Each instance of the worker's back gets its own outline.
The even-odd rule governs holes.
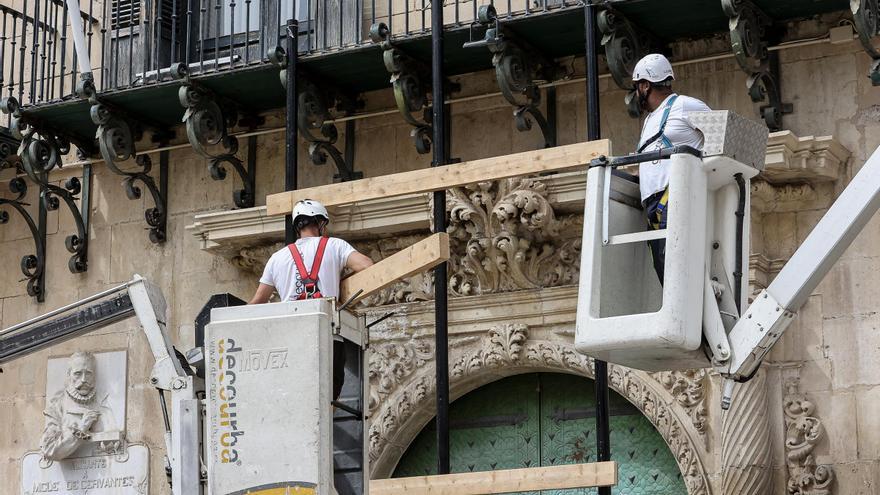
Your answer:
[[[306,289],[302,279],[308,274],[300,274],[288,245],[271,255],[261,278],[259,282],[275,287],[282,301],[289,301],[297,299]],[[348,257],[355,249],[347,242],[339,238],[329,237],[327,242],[318,274],[318,287],[323,297],[338,297],[341,274]],[[312,270],[321,237],[306,237],[298,240],[293,244],[302,256],[306,270]]]

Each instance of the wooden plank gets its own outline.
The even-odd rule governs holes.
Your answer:
[[[481,182],[545,172],[560,171],[584,166],[598,156],[611,154],[610,140],[598,140],[465,162],[439,167],[418,170],[273,194],[267,197],[267,212],[269,216],[289,214],[294,204],[301,199],[311,199],[319,201],[328,207],[372,199],[435,191]]]
[[[616,461],[491,471],[377,480],[371,480],[369,490],[371,495],[475,495],[530,491],[611,486],[616,485],[618,474]]]
[[[347,278],[341,282],[339,301],[344,302],[359,290],[364,289],[354,300],[355,302],[376,292],[402,279],[433,267],[449,259],[449,238],[447,233],[436,233],[431,236],[398,252],[366,269]]]

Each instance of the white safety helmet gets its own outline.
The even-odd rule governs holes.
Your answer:
[[[638,61],[633,71],[632,80],[635,82],[646,80],[652,83],[660,83],[669,79],[675,80],[673,69],[671,63],[663,54],[648,54]]]
[[[297,201],[292,211],[292,223],[295,227],[298,217],[302,216],[315,217],[319,216],[324,218],[329,224],[330,217],[328,212],[324,205],[315,200],[307,199]]]

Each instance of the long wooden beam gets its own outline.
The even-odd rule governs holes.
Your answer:
[[[340,302],[348,301],[351,296],[362,290],[352,301],[356,302],[392,284],[397,281],[419,272],[427,270],[449,259],[449,238],[447,233],[437,233],[396,253],[366,269],[343,280],[340,285]]]
[[[597,140],[587,142],[464,162],[456,164],[320,186],[273,194],[267,197],[267,212],[269,216],[289,214],[294,204],[301,199],[311,199],[319,201],[328,207],[372,199],[435,191],[481,182],[545,172],[560,171],[586,166],[594,158],[611,153],[610,140]]]
[[[612,486],[617,483],[618,474],[616,461],[603,462],[479,472],[458,473],[454,474],[375,480],[370,481],[369,491],[371,495],[475,495],[533,491]]]

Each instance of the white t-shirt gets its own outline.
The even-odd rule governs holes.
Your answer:
[[[303,281],[289,248],[286,246],[270,256],[259,283],[274,286],[282,301],[296,300],[297,296],[305,290]],[[338,297],[341,274],[349,255],[356,250],[348,243],[342,239],[330,237],[326,245],[322,262],[318,274],[318,287],[322,295],[326,297]],[[320,237],[305,237],[297,240],[295,244],[302,256],[305,269],[311,271],[319,243]]]
[[[691,112],[710,111],[711,109],[703,102],[697,99],[680,94],[672,105],[664,132],[665,135],[673,145],[689,145],[701,151],[704,142],[702,133],[694,128],[687,119],[687,115]],[[668,186],[670,159],[641,163],[639,167],[639,176],[641,197],[643,201],[653,194],[664,190]],[[660,106],[648,115],[643,124],[638,148],[659,131],[663,115],[669,100],[674,94],[667,97]],[[644,152],[655,151],[664,147],[662,139],[658,138],[644,149]]]

